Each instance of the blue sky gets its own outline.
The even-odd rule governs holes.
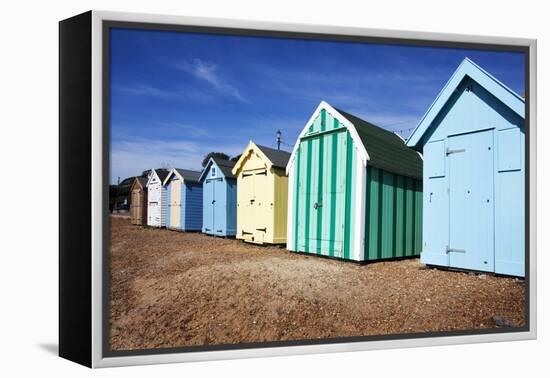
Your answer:
[[[351,43],[158,31],[112,29],[111,34],[111,182],[138,174],[145,169],[164,166],[200,170],[202,157],[210,151],[220,151],[232,156],[240,153],[250,140],[269,146],[275,146],[275,131],[282,130],[284,149],[290,150],[301,130],[321,100],[391,131],[396,131],[406,138],[459,64],[467,56],[519,94],[524,92],[524,55],[519,53],[358,43]]]

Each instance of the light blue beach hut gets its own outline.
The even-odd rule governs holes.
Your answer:
[[[470,60],[465,58],[437,97],[407,141],[407,145],[423,152],[424,161],[423,180],[424,195],[423,200],[423,241],[421,260],[424,264],[518,276],[525,276],[525,100]]]
[[[173,168],[168,174],[164,182],[166,188],[167,202],[168,207],[166,213],[166,227],[170,229],[185,231],[200,231],[202,226],[202,203],[203,197],[202,184],[199,182],[200,172],[183,169],[179,169]]]
[[[200,180],[203,184],[203,217],[202,232],[207,234],[219,236],[236,236],[236,231],[237,190],[237,184],[236,177],[232,173],[235,162],[228,160],[216,158],[210,158],[201,175]]]

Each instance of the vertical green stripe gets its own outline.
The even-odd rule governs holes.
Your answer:
[[[352,224],[351,223],[351,182],[352,154],[352,140],[349,131],[346,131],[346,170],[345,183],[346,181],[345,190],[345,223],[344,246],[344,258],[349,260],[350,254],[350,237]]]
[[[393,177],[393,189],[394,187],[393,194],[393,223],[392,228],[393,246],[391,256],[393,258],[397,257],[397,239],[398,219],[397,221],[398,211],[397,212],[398,206],[397,196],[398,188],[398,176],[396,173]]]
[[[370,206],[369,223],[370,221],[369,232],[369,259],[376,259],[378,246],[379,232],[381,226],[378,215],[381,210],[380,207],[381,205],[379,201],[380,185],[380,171],[378,168],[372,167],[371,171]]]
[[[396,216],[396,229],[395,244],[396,256],[401,257],[404,255],[403,245],[404,233],[404,189],[403,176],[397,176],[396,183],[396,205],[397,209]]]
[[[416,180],[411,180],[411,184],[412,182],[411,189],[412,204],[411,207],[412,211],[411,218],[411,255],[415,255],[416,239],[415,225],[414,221],[416,217]]]
[[[300,193],[299,189],[300,179],[300,173],[301,151],[301,142],[297,150],[297,160],[295,168],[294,176],[295,182],[295,189],[294,193],[295,197],[294,220],[294,251],[298,251],[298,246],[299,224],[299,215]]]
[[[336,194],[337,161],[338,155],[338,134],[334,133],[331,137],[332,141],[331,162],[331,174],[330,191],[331,195],[330,212],[330,227],[329,256],[334,256],[335,233],[336,203],[338,197]]]
[[[406,205],[406,216],[405,220],[406,226],[406,255],[411,256],[413,252],[413,216],[414,218],[413,207],[414,203],[413,202],[412,184],[413,180],[407,177],[406,180],[406,198],[407,196]]]
[[[319,147],[318,156],[319,154],[318,162],[319,166],[318,173],[317,198],[314,199],[323,206],[324,197],[322,197],[323,189],[324,158],[324,141],[325,137],[321,136],[319,139]],[[323,207],[319,207],[317,210],[316,218],[317,216],[316,233],[317,247],[316,253],[322,253],[322,234],[323,214],[324,210]],[[320,243],[321,248],[318,247]]]
[[[364,252],[365,260],[369,260],[369,255],[370,239],[369,235],[370,229],[370,215],[372,211],[370,196],[371,194],[372,169],[370,165],[367,165],[366,176],[366,196],[365,205],[366,209],[365,214],[365,231],[364,236],[365,234]]]
[[[402,255],[405,256],[407,255],[407,242],[406,244],[407,236],[407,205],[408,207],[407,200],[407,179],[408,178],[404,177],[403,182],[403,189],[404,187],[403,194],[403,228],[402,249]]]
[[[311,154],[312,146],[312,141],[308,139],[307,144],[307,152],[306,173],[305,178],[306,182],[305,205],[304,203],[305,215],[305,228],[304,232],[305,242],[304,240],[305,248],[304,248],[305,252],[309,252],[309,244],[310,232],[309,228],[310,224],[311,192],[310,188],[311,182],[311,166],[312,152]]]
[[[383,230],[383,216],[384,210],[383,203],[384,205],[383,199],[384,189],[385,191],[384,184],[384,172],[378,169],[379,180],[378,203],[378,215],[377,219],[378,225],[377,244],[376,255],[377,260],[382,258],[382,252]]]

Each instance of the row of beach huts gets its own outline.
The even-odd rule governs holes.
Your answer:
[[[407,140],[322,101],[301,132],[291,153],[250,142],[236,161],[212,157],[201,172],[183,169],[151,170],[148,177],[136,177],[131,189],[131,223],[184,231],[200,231],[213,236],[232,237],[256,244],[285,244],[288,250],[361,262],[421,255],[423,264],[524,277],[525,233],[525,100],[470,60],[465,58]]]

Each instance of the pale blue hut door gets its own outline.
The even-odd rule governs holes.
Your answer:
[[[493,202],[494,198],[493,169],[493,130],[490,130],[448,137],[446,154],[449,170],[449,244],[446,249],[449,256],[450,266],[459,268],[488,271],[494,271],[494,231]]]
[[[214,180],[206,180],[205,182],[203,195],[205,196],[204,202],[205,204],[204,215],[203,213],[204,218],[205,232],[214,232],[214,225],[215,219],[214,221],[215,213],[214,209],[215,199],[215,187]]]
[[[214,193],[213,212],[213,228],[214,232],[219,234],[224,232],[225,205],[224,194],[224,183],[222,178],[219,178],[212,181],[213,193]]]

